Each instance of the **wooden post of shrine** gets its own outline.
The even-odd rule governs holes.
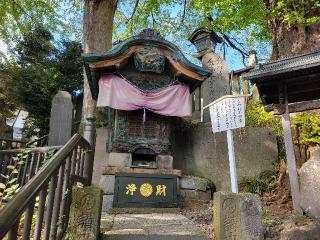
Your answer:
[[[280,102],[284,100],[285,108],[285,112],[281,115],[282,123],[284,134],[284,139],[288,169],[290,184],[292,198],[293,204],[293,208],[295,213],[300,215],[303,213],[301,208],[300,207],[300,194],[298,177],[296,165],[296,161],[294,153],[294,147],[292,138],[292,134],[290,121],[290,117],[288,103],[287,87],[285,84],[280,91],[283,91],[283,95],[284,99],[279,94],[280,98]]]

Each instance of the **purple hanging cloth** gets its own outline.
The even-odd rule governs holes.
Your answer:
[[[191,95],[189,91],[189,87],[187,85],[179,84],[165,87],[148,92],[143,92],[135,87],[124,79],[114,74],[105,74],[107,75],[102,75],[99,81],[99,93],[97,103],[97,107],[105,107],[107,106],[116,109],[129,111],[131,110],[146,109],[158,114],[168,116],[174,116],[183,117],[192,115],[191,99]],[[144,121],[145,119],[145,110],[144,111]]]

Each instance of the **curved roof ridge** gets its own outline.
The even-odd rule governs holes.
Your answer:
[[[188,60],[178,46],[163,38],[158,31],[151,29],[144,29],[140,34],[130,37],[116,45],[110,50],[99,53],[81,54],[85,62],[90,63],[103,60],[117,56],[127,52],[132,45],[140,43],[149,46],[161,46],[161,45],[169,47],[174,52],[173,59],[176,61],[181,61],[190,67],[195,69],[201,75],[206,76],[210,76],[211,72],[208,70],[191,62],[192,61]]]

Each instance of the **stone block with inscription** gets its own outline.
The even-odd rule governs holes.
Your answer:
[[[78,188],[74,187],[72,191],[72,201],[70,211],[69,223],[68,226],[66,239],[75,240],[95,240],[99,238],[100,228],[100,222],[102,202],[102,193],[101,189],[93,186],[88,186],[90,187]]]
[[[216,192],[214,195],[214,223],[215,235],[217,240],[262,240],[264,237],[264,228],[262,222],[262,211],[261,202],[258,196],[248,193],[244,193],[238,194],[232,193]]]

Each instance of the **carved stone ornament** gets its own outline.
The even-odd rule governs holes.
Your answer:
[[[165,56],[161,51],[156,48],[152,47],[146,47],[135,53],[134,58],[134,62],[135,66],[139,71],[144,72],[154,72],[159,74],[163,72],[165,68],[166,57]]]
[[[154,29],[151,29],[150,28],[146,29],[142,30],[142,31],[139,35],[139,37],[145,39],[158,40],[162,41],[165,39],[161,36],[160,32]]]

